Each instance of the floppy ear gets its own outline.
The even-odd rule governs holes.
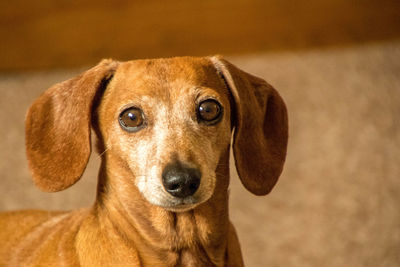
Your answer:
[[[117,67],[118,63],[111,60],[103,60],[95,67],[74,78],[57,84],[45,91],[32,105],[28,111],[25,124],[26,147],[28,162],[35,183],[40,189],[50,192],[60,191],[69,187],[79,180],[85,169],[91,152],[91,113],[94,100],[99,89],[103,87],[112,76]]]
[[[264,195],[269,193],[276,183],[282,171],[286,155],[288,138],[288,122],[286,106],[277,91],[270,85],[262,79],[249,74],[241,70],[222,58],[217,57],[213,57],[212,61],[228,87],[232,95],[234,102],[235,132],[234,130],[233,150],[237,171],[244,186],[251,192],[257,195]]]

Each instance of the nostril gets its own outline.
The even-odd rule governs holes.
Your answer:
[[[197,179],[196,180],[196,181],[189,184],[189,190],[192,192],[194,192],[198,189],[199,185],[199,181],[201,180]]]
[[[174,191],[178,189],[180,186],[180,184],[176,183],[172,183],[168,185],[168,190]]]

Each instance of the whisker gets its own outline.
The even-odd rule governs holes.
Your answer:
[[[227,175],[227,173],[216,172],[214,173],[218,176],[223,176]],[[228,174],[229,176],[230,172],[228,172]]]
[[[98,155],[100,158],[106,151],[110,150],[110,148],[106,148],[103,152]]]

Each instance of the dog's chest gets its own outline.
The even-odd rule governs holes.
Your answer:
[[[218,265],[211,261],[205,251],[199,248],[198,250],[182,250],[179,257],[178,261],[179,262],[175,265],[179,267],[194,266],[223,266],[219,264]]]

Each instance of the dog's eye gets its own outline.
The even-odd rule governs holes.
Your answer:
[[[141,109],[134,107],[130,107],[132,108],[125,109],[119,116],[119,122],[123,129],[130,132],[135,132],[143,128],[144,124],[144,117],[143,113]]]
[[[201,102],[198,107],[198,114],[199,120],[203,121],[209,124],[213,124],[218,122],[220,120],[222,113],[222,108],[220,104],[220,103],[213,99],[208,99]]]

